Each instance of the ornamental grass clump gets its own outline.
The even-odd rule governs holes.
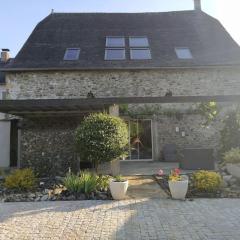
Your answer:
[[[24,168],[26,169],[18,169],[14,171],[8,176],[7,176],[5,180],[4,185],[7,189],[19,191],[28,191],[33,190],[36,186],[36,181],[37,181],[33,171],[29,168]]]
[[[106,175],[101,175],[99,176],[91,172],[87,171],[82,171],[79,176],[71,173],[68,173],[64,179],[63,183],[67,190],[72,194],[76,196],[82,193],[89,195],[93,192],[100,191],[107,191],[109,187],[110,176]]]
[[[81,125],[77,128],[76,133],[76,147],[81,159],[92,163],[97,171],[100,163],[107,162],[117,159],[126,153],[126,147],[128,143],[128,129],[126,124],[121,118],[112,116],[102,113],[98,113],[96,114],[92,114],[85,118]]]
[[[96,191],[97,189],[97,182],[98,176],[94,174],[87,171],[83,171],[80,176],[80,180],[83,184],[83,193],[88,194],[89,194]]]
[[[65,187],[66,187],[69,192],[75,195],[81,193],[83,189],[83,183],[80,179],[79,176],[71,173],[68,173],[66,177],[64,179],[63,183]]]
[[[222,178],[221,178],[220,174],[212,171],[208,171],[202,170],[200,171],[198,171],[193,174],[193,186],[197,191],[202,192],[215,192],[219,190],[221,186],[222,182]]]

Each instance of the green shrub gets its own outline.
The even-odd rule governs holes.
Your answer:
[[[11,189],[21,191],[27,191],[32,190],[35,188],[36,184],[36,178],[32,170],[33,169],[27,168],[25,169],[18,169],[13,172],[8,176],[7,176],[5,180],[4,185],[7,189]]]
[[[110,179],[111,177],[107,175],[100,175],[97,179],[97,190],[102,191],[106,191],[108,190],[109,186]]]
[[[125,182],[126,180],[120,175],[118,175],[114,177],[114,181],[117,182]]]
[[[92,162],[97,170],[99,164],[103,162],[107,162],[118,158],[125,153],[125,148],[128,143],[128,131],[126,123],[118,117],[114,117],[107,114],[98,113],[96,114],[92,114],[85,118],[81,125],[77,128],[76,133],[76,146],[82,160],[86,160]]]
[[[64,185],[67,189],[70,192],[75,195],[82,193],[89,194],[96,191],[98,186],[98,176],[88,171],[84,171],[82,172],[81,172],[80,176],[70,173],[64,178]]]
[[[220,174],[215,172],[202,170],[200,171],[198,171],[193,174],[193,185],[196,190],[200,192],[215,192],[220,189],[222,182],[222,180]]]
[[[232,148],[231,150],[225,153],[224,154],[224,158],[223,156],[224,162],[225,163],[240,164],[240,148]]]
[[[197,108],[197,110],[201,115],[205,117],[206,121],[202,124],[205,126],[209,125],[211,122],[215,120],[219,112],[218,106],[217,106],[216,102],[212,101],[211,101],[207,103],[200,103]]]

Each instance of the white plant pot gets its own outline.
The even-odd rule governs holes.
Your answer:
[[[232,175],[234,177],[240,179],[240,164],[233,164],[227,163],[226,166],[228,173]]]
[[[171,194],[172,198],[175,199],[184,200],[186,196],[188,189],[188,177],[186,176],[182,176],[183,180],[181,181],[168,181]]]
[[[127,190],[128,188],[128,181],[123,182],[119,182],[111,181],[110,184],[110,188],[111,194],[114,200],[120,200],[125,199]]]

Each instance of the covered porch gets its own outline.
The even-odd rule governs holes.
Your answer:
[[[25,129],[24,121],[26,120],[32,122],[39,120],[43,121],[44,127],[39,129],[39,134],[42,134],[41,141],[34,139],[37,144],[41,144],[45,136],[42,132],[47,132],[48,119],[54,122],[49,127],[55,126],[55,122],[65,122],[57,127],[57,131],[54,132],[55,136],[53,141],[43,145],[43,147],[38,147],[38,152],[32,155],[36,158],[53,158],[57,160],[61,158],[67,158],[69,162],[77,158],[73,148],[68,148],[65,154],[60,147],[67,143],[71,144],[72,138],[76,124],[86,115],[92,112],[97,112],[104,111],[114,115],[119,115],[118,105],[125,104],[150,104],[185,103],[196,103],[213,101],[218,102],[240,102],[240,95],[229,95],[225,96],[221,95],[216,96],[177,96],[155,97],[136,97],[114,98],[99,98],[65,99],[54,99],[4,100],[0,101],[0,112],[18,116],[18,149],[17,160],[18,166],[21,166],[23,153],[27,148],[27,143],[22,144],[22,140],[28,141],[29,137],[28,138],[24,135]],[[160,168],[168,171],[173,168],[178,167],[179,163],[169,162],[160,162],[156,154],[159,154],[159,143],[154,135],[156,127],[155,125],[155,129],[151,129],[152,137],[152,159],[142,159],[126,159],[129,161],[121,161],[121,175],[152,175]],[[64,132],[61,136],[64,138],[67,134],[67,142],[63,139],[59,142],[60,146],[56,147],[50,145],[58,144],[58,138],[57,133]],[[50,157],[47,156],[48,152],[44,147],[61,152],[52,152]],[[64,128],[65,124],[69,127],[69,120],[73,121],[75,119],[76,121],[71,125],[70,130]],[[29,157],[34,152],[29,150],[29,154],[24,157]],[[32,131],[31,131],[29,136],[35,137]]]

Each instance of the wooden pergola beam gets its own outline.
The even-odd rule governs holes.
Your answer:
[[[10,113],[21,114],[21,112],[51,112],[55,111],[57,112],[70,111],[77,112],[75,111],[83,112],[95,110],[99,110],[108,109],[109,106],[116,104],[129,104],[160,103],[194,103],[214,101],[217,102],[240,102],[240,95],[217,95],[213,96],[178,96],[156,97],[122,97],[96,98],[62,99],[39,99],[17,100],[0,100],[0,112],[6,113]]]

